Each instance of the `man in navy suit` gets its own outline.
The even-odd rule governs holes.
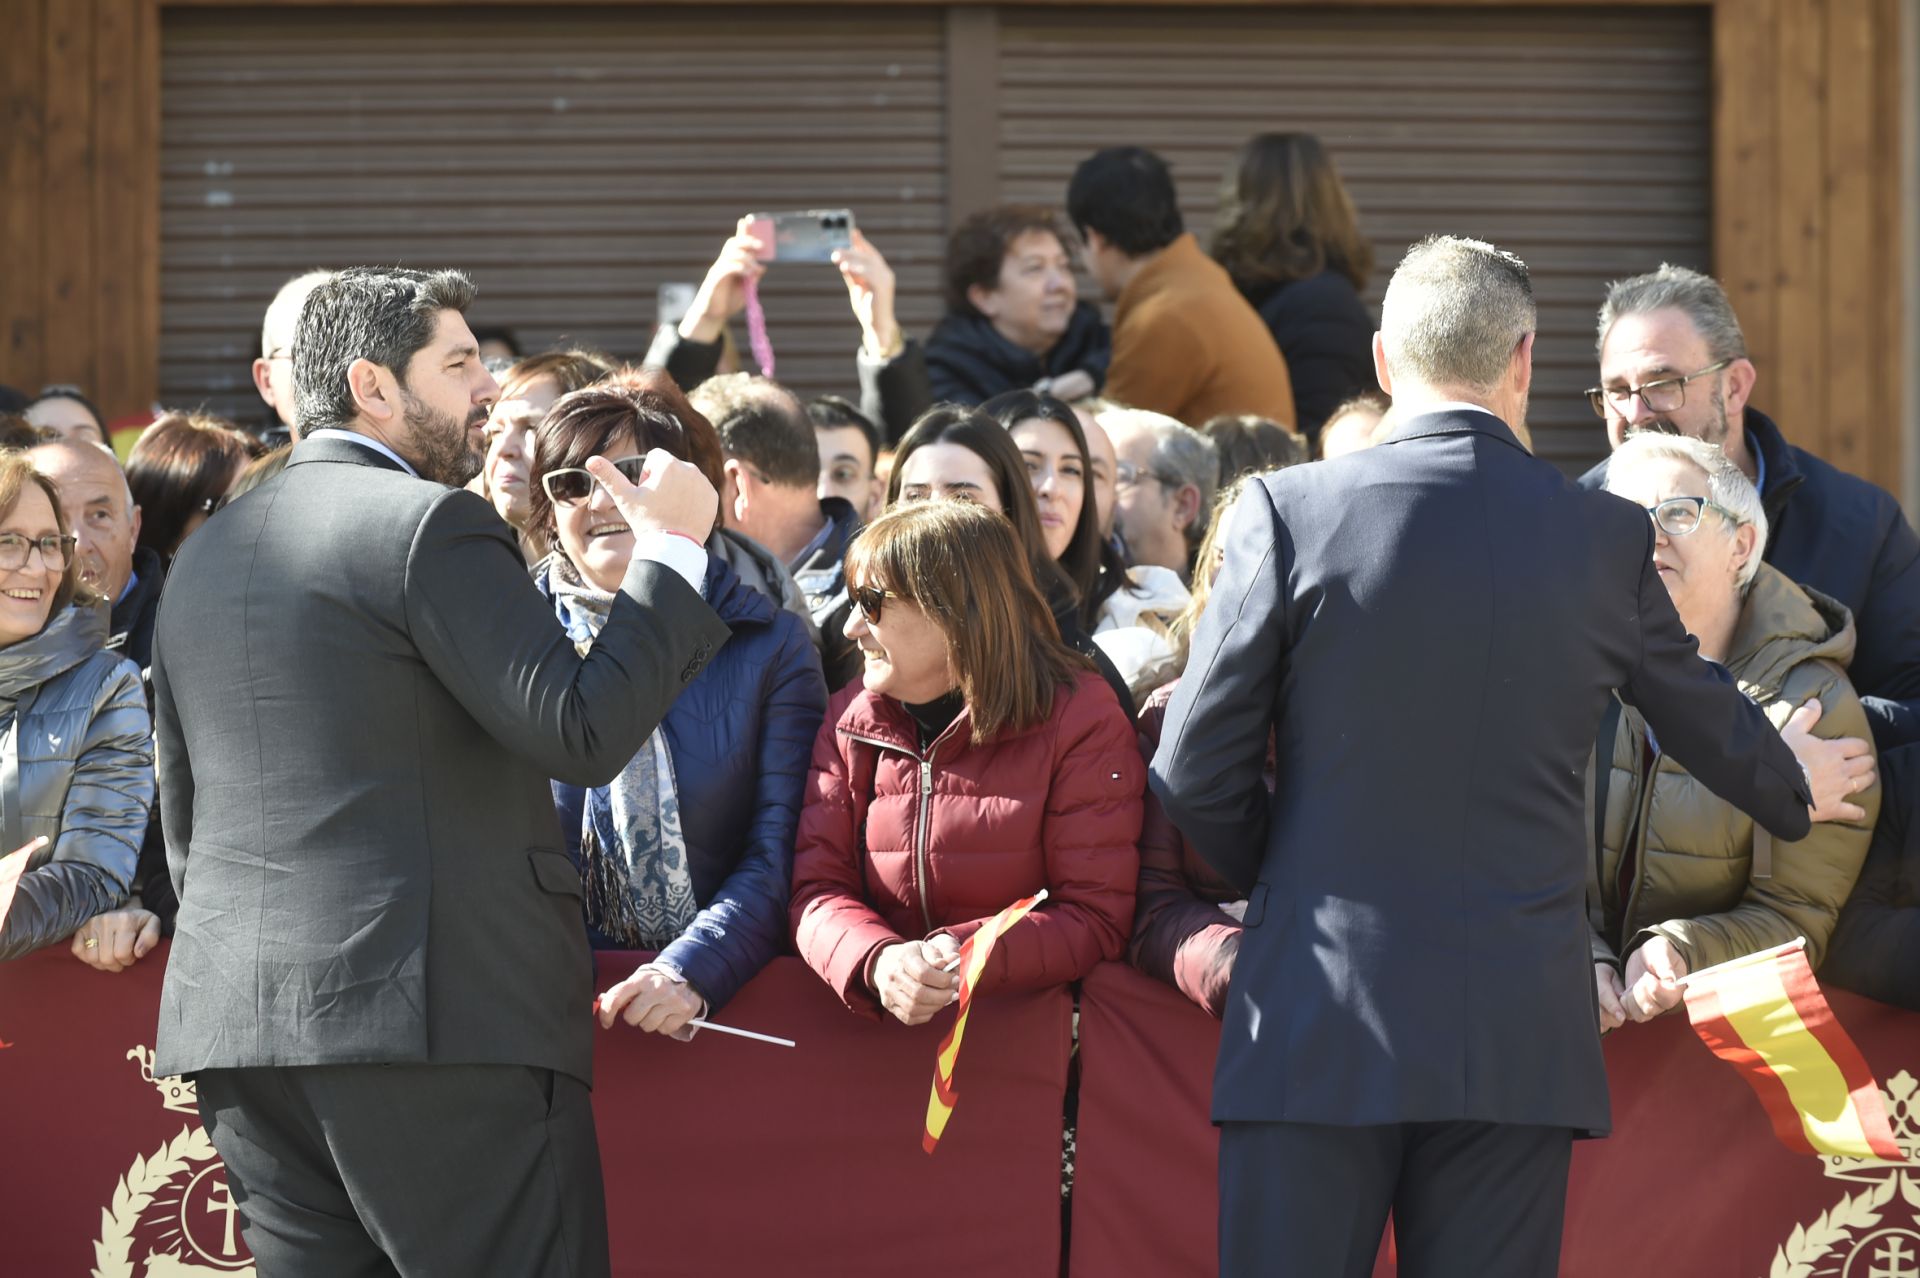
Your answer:
[[[1234,509],[1222,567],[1152,765],[1154,790],[1200,854],[1247,895],[1246,924],[1224,1023],[1212,1111],[1220,1128],[1221,1274],[1367,1275],[1391,1208],[1403,1275],[1551,1275],[1556,1271],[1571,1138],[1606,1131],[1610,1121],[1584,916],[1585,770],[1603,708],[1614,692],[1643,711],[1666,752],[1782,840],[1797,839],[1851,788],[1850,778],[1813,776],[1723,671],[1699,658],[1652,564],[1649,515],[1616,497],[1581,491],[1518,443],[1531,375],[1535,313],[1526,265],[1484,242],[1438,237],[1412,247],[1388,287],[1374,359],[1398,425],[1379,448],[1262,477]],[[1261,778],[1272,731],[1278,782],[1271,799]]]

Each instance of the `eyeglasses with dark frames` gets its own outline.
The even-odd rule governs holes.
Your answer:
[[[568,467],[546,472],[541,481],[545,492],[555,506],[570,507],[580,504],[589,498],[597,481],[591,472],[581,467]],[[630,482],[637,485],[642,481],[646,457],[638,455],[609,460],[610,464]]]
[[[1724,369],[1735,361],[1730,357],[1687,375],[1661,379],[1636,387],[1609,388],[1596,386],[1585,393],[1595,414],[1605,419],[1609,404],[1623,417],[1629,412],[1634,399],[1639,398],[1650,413],[1672,413],[1684,406],[1688,382]]]
[[[18,533],[0,533],[0,571],[15,571],[24,567],[29,559],[31,551],[37,548],[44,566],[53,572],[64,572],[71,562],[77,541],[76,536],[51,534],[36,538],[30,538]]]
[[[1720,513],[1731,525],[1738,527],[1741,521],[1738,515],[1724,507],[1703,498],[1694,496],[1676,496],[1644,508],[1657,526],[1670,537],[1688,536],[1699,527],[1705,510],[1710,509]]]

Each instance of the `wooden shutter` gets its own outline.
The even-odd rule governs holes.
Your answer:
[[[899,268],[902,324],[918,333],[937,319],[935,275],[945,231],[942,24],[937,9],[561,8],[551,10],[450,6],[428,10],[168,10],[163,33],[162,397],[258,421],[264,412],[247,378],[266,304],[286,277],[317,266],[388,263],[465,268],[481,289],[471,320],[514,327],[529,351],[566,339],[636,359],[650,338],[658,284],[697,281],[743,211],[849,205]],[[762,290],[781,378],[805,393],[852,390],[858,331],[837,271],[828,265],[775,266]]]
[[[1257,131],[1306,130],[1324,139],[1348,183],[1378,256],[1368,301],[1375,311],[1393,265],[1410,241],[1435,231],[1475,235],[1519,253],[1532,269],[1540,320],[1531,420],[1540,454],[1574,470],[1605,453],[1604,432],[1580,393],[1597,380],[1593,322],[1607,281],[1672,262],[1705,269],[1708,262],[1709,125],[1708,30],[1705,12],[1640,8],[1401,10],[1356,6],[1331,9],[1002,9],[1000,16],[1000,197],[1060,202],[1074,164],[1098,147],[1129,142],[1153,147],[1173,164],[1189,225],[1206,242],[1221,182],[1240,143]]]

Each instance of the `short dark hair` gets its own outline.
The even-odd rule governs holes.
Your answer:
[[[1074,172],[1067,191],[1067,210],[1073,225],[1083,235],[1091,228],[1129,257],[1138,257],[1169,245],[1185,231],[1169,166],[1158,155],[1142,147],[1104,148],[1082,162]]]
[[[1212,417],[1200,427],[1200,433],[1212,441],[1218,453],[1220,490],[1226,488],[1242,475],[1264,473],[1302,464],[1312,459],[1311,446],[1306,439],[1273,420],[1256,415],[1227,415]]]
[[[439,312],[448,309],[464,313],[477,292],[466,274],[451,270],[428,272],[398,268],[361,268],[339,271],[313,289],[302,310],[292,351],[297,425],[300,435],[315,429],[345,426],[357,413],[346,374],[353,361],[364,358],[389,370],[404,383],[410,358],[431,341]]]
[[[886,444],[878,425],[850,401],[840,396],[822,395],[808,402],[806,409],[809,419],[816,430],[854,428],[859,430],[869,445],[871,462],[876,464]]]
[[[735,373],[710,378],[694,389],[689,401],[713,423],[727,455],[753,467],[774,485],[815,488],[819,477],[819,455],[811,421],[802,403],[794,393],[773,380],[755,374]]]
[[[1014,240],[1025,233],[1040,232],[1052,235],[1066,248],[1072,249],[1074,238],[1056,210],[1040,205],[1004,204],[977,212],[960,223],[949,239],[943,269],[944,300],[949,311],[964,314],[978,314],[968,295],[972,287],[997,288],[1003,264]]]
[[[257,444],[229,422],[212,416],[170,411],[146,429],[130,452],[125,470],[129,491],[143,513],[138,545],[155,550],[163,559],[173,556],[182,540],[187,523],[197,513],[212,513],[236,479],[239,471],[260,454]]]

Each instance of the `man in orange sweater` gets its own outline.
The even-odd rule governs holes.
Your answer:
[[[1288,369],[1264,322],[1234,286],[1224,269],[1207,257],[1184,227],[1168,165],[1155,154],[1137,146],[1099,150],[1078,167],[1067,189],[1067,213],[1086,242],[1088,268],[1107,296],[1116,300],[1111,364],[1104,393],[1109,400],[1167,415],[1195,427],[1220,414],[1258,414],[1292,428],[1296,414]]]

